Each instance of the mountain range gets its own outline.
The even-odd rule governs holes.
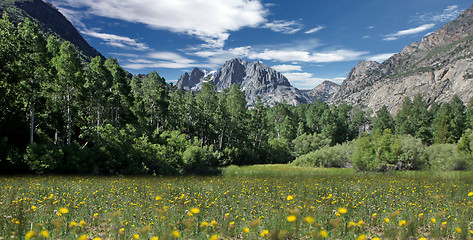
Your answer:
[[[371,61],[362,61],[352,69],[341,85],[326,81],[311,90],[300,90],[292,86],[287,78],[282,74],[260,62],[250,62],[237,58],[225,62],[221,68],[216,71],[211,72],[194,68],[190,74],[186,73],[179,78],[176,87],[188,90],[198,90],[203,82],[211,81],[219,91],[229,87],[233,84],[238,84],[245,93],[248,105],[254,105],[259,100],[268,105],[273,105],[279,102],[284,102],[294,105],[305,103],[312,103],[318,100],[334,104],[346,103],[370,108],[376,111],[385,105],[391,113],[396,113],[400,108],[402,102],[405,97],[413,98],[416,94],[421,93],[428,104],[448,102],[454,95],[458,95],[464,102],[468,102],[473,95],[473,6],[463,12],[460,16],[424,38],[419,42],[415,42],[405,48],[382,63]],[[46,36],[53,34],[74,44],[86,59],[102,55],[87,43],[74,26],[52,5],[41,0],[1,0],[0,5],[0,11],[8,13],[11,20],[18,22],[28,18],[35,22]]]
[[[292,86],[284,75],[277,71],[259,62],[250,62],[237,58],[226,61],[221,68],[214,72],[205,72],[195,67],[191,74],[185,73],[179,79],[176,86],[186,90],[199,90],[202,82],[208,81],[212,81],[215,85],[218,91],[228,88],[233,84],[239,84],[242,91],[246,92],[245,93],[248,106],[256,105],[259,97],[263,103],[272,106],[279,102],[284,102],[293,105],[304,103],[311,103],[314,101],[309,96],[302,91]]]

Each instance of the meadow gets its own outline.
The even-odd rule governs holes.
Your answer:
[[[222,175],[214,176],[148,177],[48,176],[0,176],[0,239],[207,239],[465,239],[473,237],[473,172],[414,172],[368,173],[355,172],[351,169],[327,169],[305,168],[286,165],[258,165],[246,167],[231,166],[222,170]]]

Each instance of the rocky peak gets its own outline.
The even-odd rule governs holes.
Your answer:
[[[186,72],[180,77],[176,84],[176,87],[180,89],[189,90],[197,86],[201,81],[205,74],[204,72],[197,68],[194,68],[191,73],[190,75]]]
[[[242,84],[243,80],[246,76],[246,69],[248,64],[249,63],[238,58],[236,58],[225,62],[223,66],[215,73],[214,83],[217,87],[217,89],[224,89],[229,87],[234,84]]]
[[[340,90],[340,85],[330,81],[325,81],[323,82],[313,89],[306,92],[312,99],[322,101],[326,101]]]
[[[250,106],[255,105],[259,96],[264,104],[273,105],[279,102],[284,102],[295,105],[302,103],[309,103],[313,101],[304,93],[291,85],[285,76],[266,65],[259,62],[249,62],[239,58],[235,58],[225,62],[221,68],[211,75],[213,82],[219,91],[229,87],[234,84],[239,84],[241,88],[245,93],[247,102]],[[184,89],[198,90],[206,75],[200,78],[199,83],[195,83],[188,74],[183,74],[179,80],[177,86]]]
[[[380,66],[379,62],[373,61],[361,61],[350,71],[347,77],[343,82],[341,86],[339,91],[332,96],[338,99],[348,94],[355,92],[372,85],[376,79],[373,76]]]

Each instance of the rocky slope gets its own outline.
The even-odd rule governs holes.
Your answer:
[[[313,89],[306,91],[305,90],[306,94],[314,100],[317,101],[317,100],[325,102],[329,99],[335,94],[339,92],[340,88],[340,85],[330,81],[325,81],[323,82]]]
[[[47,36],[53,34],[74,44],[78,49],[83,57],[86,59],[101,55],[97,50],[90,46],[66,17],[59,12],[54,6],[41,0],[0,0],[0,13],[6,12],[12,21],[17,22],[23,21],[26,18],[28,18],[36,23],[39,27],[41,32]]]
[[[259,96],[263,103],[269,105],[273,105],[279,102],[285,102],[289,104],[295,105],[303,103],[312,103],[312,99],[303,92],[290,84],[287,78],[280,73],[269,67],[259,62],[248,62],[241,59],[233,59],[226,62],[217,72],[210,74],[206,74],[199,69],[195,68],[190,75],[186,72],[178,81],[176,86],[183,89],[198,90],[202,81],[212,80],[219,91],[229,87],[233,84],[240,84],[241,90],[245,92],[247,102],[249,106],[255,105]]]
[[[385,104],[392,113],[396,113],[400,108],[403,98],[407,96],[413,98],[417,93],[422,93],[424,97],[429,103],[436,102],[441,103],[449,101],[456,93],[464,102],[468,102],[473,95],[473,6],[461,14],[457,19],[445,25],[433,33],[423,38],[421,42],[414,42],[381,64],[375,62],[365,61],[359,63],[356,67],[352,69],[347,78],[342,84],[339,92],[328,99],[328,103],[338,103],[345,102],[350,104],[361,105],[371,108],[376,111]]]

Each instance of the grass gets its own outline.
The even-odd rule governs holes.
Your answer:
[[[417,239],[423,237],[430,239],[465,239],[473,236],[473,208],[473,172],[450,172],[444,173],[420,172],[366,173],[355,172],[351,169],[319,169],[298,167],[287,165],[257,165],[242,167],[233,166],[223,169],[222,176],[146,177],[18,176],[14,177],[0,177],[0,239],[158,239],[230,239],[376,239]]]

